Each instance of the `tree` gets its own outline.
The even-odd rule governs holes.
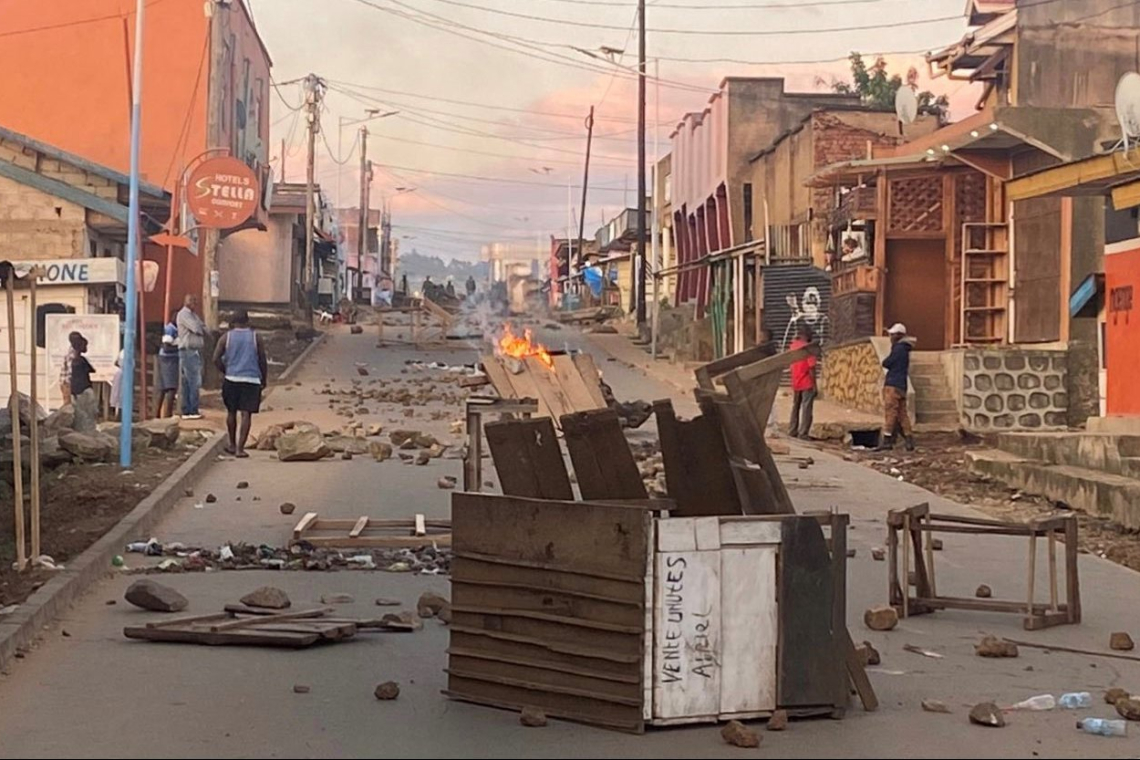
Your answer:
[[[834,92],[842,94],[858,94],[865,105],[884,110],[893,110],[896,93],[905,84],[901,76],[888,74],[886,60],[879,56],[869,68],[860,53],[854,52],[849,56],[852,82],[832,81],[831,86]],[[945,95],[935,96],[931,91],[916,92],[920,113],[933,113],[941,120],[946,119],[949,102]],[[908,72],[906,86],[916,87],[919,72],[912,67]]]

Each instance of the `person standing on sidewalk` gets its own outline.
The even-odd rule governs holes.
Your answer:
[[[168,322],[164,327],[161,347],[158,354],[159,358],[159,385],[156,412],[156,416],[160,418],[171,417],[174,413],[175,400],[179,385],[179,352],[177,346],[178,329],[176,324],[178,311],[172,311]]]
[[[96,371],[85,355],[88,349],[88,341],[81,333],[74,331],[69,334],[69,342],[71,346],[69,368],[69,385],[74,412],[74,429],[79,432],[90,433],[96,430],[97,401],[91,377]]]
[[[185,298],[183,307],[178,313],[176,322],[178,331],[177,345],[179,352],[181,378],[182,418],[192,420],[201,419],[199,404],[199,396],[202,383],[202,360],[201,351],[205,345],[206,327],[196,311],[198,304],[197,296],[189,293]]]
[[[891,341],[891,351],[881,365],[887,370],[883,392],[884,413],[885,417],[882,441],[878,448],[883,451],[893,448],[896,438],[896,429],[900,430],[908,451],[914,451],[914,444],[911,421],[907,409],[907,400],[910,354],[916,339],[907,336],[906,327],[900,323],[896,323],[887,330]]]
[[[252,415],[259,412],[262,393],[268,378],[267,357],[263,344],[250,326],[248,313],[243,309],[236,312],[231,322],[231,328],[218,342],[212,359],[223,376],[222,396],[227,412],[228,444],[224,451],[239,458],[248,458],[245,448],[250,431]],[[240,413],[240,432],[237,426]]]
[[[793,395],[793,402],[788,433],[789,437],[809,439],[813,420],[813,406],[817,394],[816,385],[816,375],[817,357],[809,356],[792,364],[790,370]],[[800,325],[797,329],[796,336],[788,350],[794,351],[812,345],[814,336],[810,327],[806,325]]]

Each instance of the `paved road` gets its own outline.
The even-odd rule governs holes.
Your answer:
[[[442,696],[448,630],[432,621],[416,634],[372,636],[341,645],[301,652],[167,646],[125,640],[121,628],[152,617],[119,601],[131,578],[111,577],[44,634],[44,643],[0,680],[0,757],[505,757],[731,757],[743,752],[724,745],[711,726],[652,732],[640,738],[554,721],[545,729],[524,729],[510,713],[450,702]],[[872,641],[883,653],[883,664],[870,674],[883,704],[876,714],[853,710],[844,721],[798,721],[784,734],[765,734],[761,754],[778,757],[1031,757],[1138,756],[1140,735],[1122,739],[1091,738],[1073,730],[1077,716],[1112,714],[1102,703],[1090,711],[1014,714],[1007,729],[995,730],[967,725],[968,705],[988,698],[1008,704],[1039,693],[1086,689],[1097,693],[1108,687],[1140,688],[1140,667],[1135,663],[1031,650],[1010,661],[975,658],[972,645],[984,632],[1100,649],[1114,629],[1140,634],[1140,576],[1090,556],[1081,558],[1086,623],[1035,634],[1023,632],[1015,616],[954,612],[906,620],[890,634],[868,632],[861,623],[862,609],[885,600],[886,566],[870,558],[870,548],[883,542],[882,518],[887,508],[927,501],[943,512],[965,508],[827,453],[813,452],[816,465],[803,471],[786,462],[785,476],[800,510],[840,507],[852,515],[849,606],[852,635]],[[278,502],[288,500],[328,515],[402,517],[414,511],[447,515],[449,495],[434,485],[440,474],[461,475],[461,462],[441,458],[425,468],[359,458],[290,465],[260,454],[245,462],[221,460],[158,530],[161,539],[211,544],[240,540],[284,544],[293,520],[277,513]],[[166,579],[192,599],[191,612],[214,610],[262,583],[281,586],[299,603],[342,590],[355,596],[354,614],[375,613],[372,598],[390,595],[411,604],[423,590],[447,591],[446,579],[363,572],[315,573],[252,571],[170,576]],[[354,376],[354,362],[368,362],[373,376],[407,380],[405,359],[471,361],[472,351],[424,354],[375,348],[372,336],[336,332],[299,374],[302,385],[279,389],[259,423],[302,418],[327,426],[344,421],[329,412],[326,396],[313,393],[332,379],[346,385]],[[949,536],[938,559],[940,591],[969,596],[978,582],[989,583],[1001,597],[1021,598],[1026,584],[1022,541]],[[600,353],[597,361],[620,397],[680,396],[676,388]],[[416,426],[446,438],[457,409],[432,422],[437,403],[417,408]],[[379,704],[371,695],[376,683],[391,679],[403,684],[399,701]],[[399,407],[387,406],[367,419],[394,427],[406,424]],[[921,713],[921,698],[939,698],[954,707],[953,716]],[[945,659],[929,659],[902,650],[907,643],[937,650]],[[580,343],[578,335],[566,330],[546,335],[551,344]],[[219,498],[198,510],[193,503],[208,491]],[[291,693],[296,682],[313,687],[306,696]],[[693,406],[682,396],[678,409],[690,413]],[[249,480],[250,490],[236,491],[238,480]]]

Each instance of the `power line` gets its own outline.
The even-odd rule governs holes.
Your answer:
[[[429,193],[421,193],[420,196],[427,202],[451,213],[483,225],[493,227],[505,229],[510,229],[510,225],[504,225],[494,222],[490,222],[486,220],[466,214],[431,198]],[[381,164],[374,164],[374,166],[403,184],[412,184],[408,179],[396,173],[393,169],[400,169],[403,167],[391,167]],[[420,171],[413,169],[404,169],[410,171]]]
[[[545,163],[555,163],[573,166],[580,166],[581,162],[567,159],[545,158],[537,158],[519,155],[476,150],[464,147],[452,146],[429,142],[420,141],[372,132],[370,136],[379,138],[421,146],[460,152],[468,154],[527,161],[533,161]]]
[[[732,30],[703,30],[668,28],[649,28],[645,31],[657,34],[667,34],[695,36],[779,36],[864,31],[874,29],[887,29],[963,20],[963,14],[959,13],[952,15],[925,19],[879,23],[868,25],[797,29]],[[498,9],[457,0],[432,0],[435,2],[478,10],[489,13],[545,23],[599,29],[622,31],[624,27],[617,25],[592,22],[574,21],[547,17]]]
[[[207,34],[204,41],[203,48],[194,82],[194,86],[190,95],[186,112],[176,145],[175,149],[171,156],[171,160],[165,173],[162,187],[165,187],[170,178],[171,173],[181,150],[184,156],[185,143],[188,139],[189,133],[189,127],[206,60],[208,56],[210,39]]]
[[[295,106],[285,100],[284,96],[280,90],[285,84],[273,82],[271,79],[271,87],[283,105],[290,111],[296,112],[304,109],[304,97],[299,105]]]
[[[791,2],[775,3],[717,4],[697,4],[654,2],[653,7],[695,11],[716,10],[796,9],[810,7],[845,6],[872,4],[891,0],[812,0],[804,2],[792,0]],[[619,2],[611,0],[544,0],[548,2],[554,2],[574,5],[614,7],[635,7],[637,2]]]
[[[0,38],[15,36],[78,26],[109,20],[125,19],[135,14],[133,8],[125,12],[65,22],[22,29],[0,32]],[[145,9],[149,9],[165,0],[153,0],[145,5]]]
[[[458,173],[443,172],[384,164],[374,164],[387,169],[393,169],[437,176],[453,177],[469,179],[485,182],[524,185],[557,188],[565,191],[566,186],[562,184],[543,182],[511,178],[490,177]],[[590,188],[595,191],[625,192],[624,188],[597,186]]]
[[[353,157],[360,143],[360,134],[358,131],[350,149],[349,154],[342,159],[337,157],[328,142],[327,133],[323,130],[321,130],[322,141],[330,159],[335,163],[342,166],[347,164]]]

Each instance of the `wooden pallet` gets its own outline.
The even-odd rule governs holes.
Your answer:
[[[552,356],[553,367],[548,367],[533,356],[522,360],[507,358],[503,359],[487,354],[480,359],[490,383],[502,399],[535,399],[538,403],[537,416],[553,418],[557,427],[564,415],[599,409],[606,409],[608,405],[601,387],[600,375],[591,355],[582,353],[572,355],[564,354]]]
[[[451,544],[451,521],[446,519],[427,519],[421,513],[407,520],[379,519],[362,516],[356,519],[323,519],[315,512],[308,512],[298,521],[293,530],[290,545],[304,542],[315,547],[340,548],[413,548],[432,544],[448,548]]]

